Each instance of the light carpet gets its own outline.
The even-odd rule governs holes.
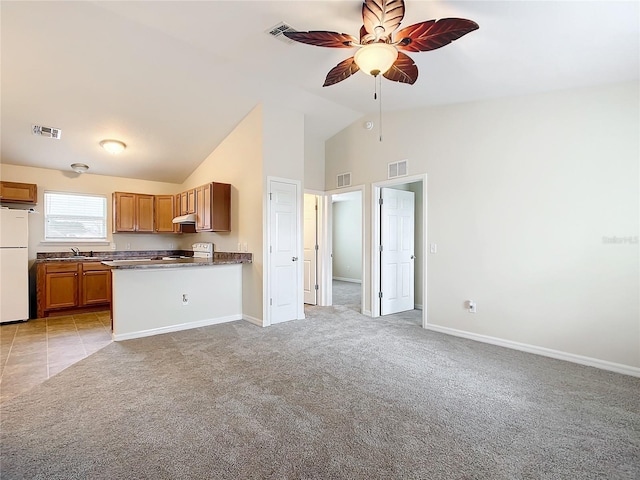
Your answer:
[[[422,330],[412,318],[398,316],[370,319],[343,307],[305,309],[308,318],[263,329],[243,321],[112,344],[0,407],[1,449],[0,479],[492,479],[637,479],[640,475],[640,379]]]

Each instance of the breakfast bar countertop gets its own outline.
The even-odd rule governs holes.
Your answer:
[[[196,258],[192,257],[182,258],[154,259],[134,258],[136,259],[123,259],[102,261],[102,263],[114,269],[136,269],[188,267],[224,265],[229,264],[235,264],[252,263],[252,253],[220,252],[213,252],[213,258]]]

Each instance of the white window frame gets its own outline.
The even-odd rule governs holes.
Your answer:
[[[64,191],[45,191],[44,194],[44,239],[42,243],[53,244],[79,244],[83,243],[98,244],[108,244],[107,236],[108,234],[108,224],[107,220],[108,214],[108,201],[106,195]],[[95,237],[48,237],[48,204],[47,206],[48,196],[52,194],[56,195],[75,196],[85,198],[90,197],[103,199],[104,205],[104,215],[102,219],[104,227],[104,235]]]

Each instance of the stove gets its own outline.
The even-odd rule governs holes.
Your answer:
[[[203,242],[201,243],[195,243],[192,245],[193,253],[194,258],[213,258],[214,247],[213,243]]]

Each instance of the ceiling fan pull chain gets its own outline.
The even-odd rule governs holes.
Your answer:
[[[379,100],[379,141],[382,142],[382,85],[381,78],[380,76],[376,77],[376,78],[380,77],[379,82],[379,93],[380,91]]]

